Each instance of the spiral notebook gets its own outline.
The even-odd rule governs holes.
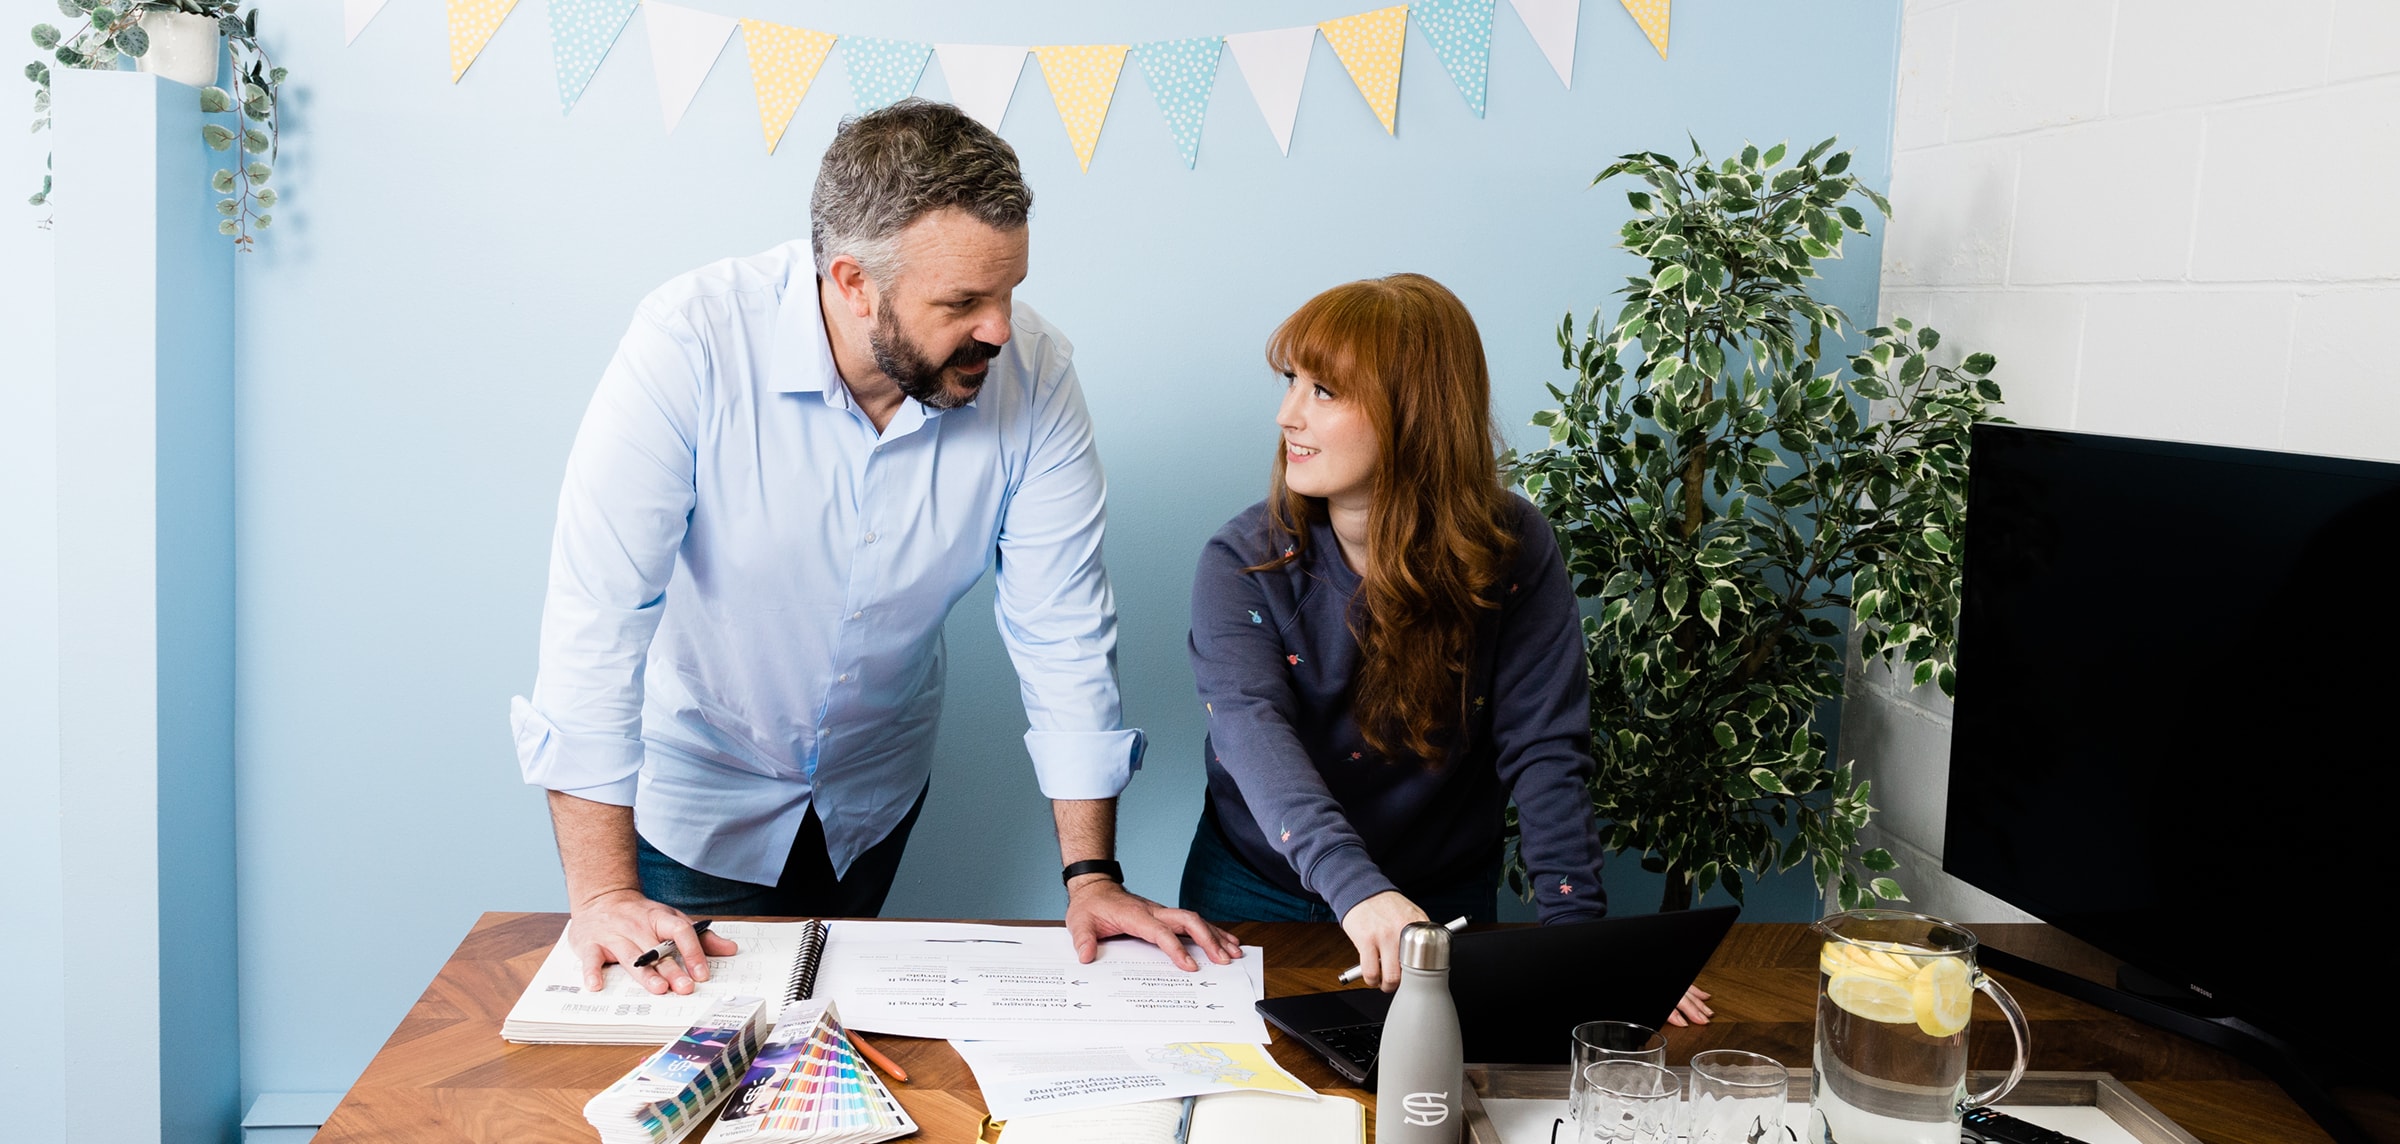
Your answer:
[[[605,987],[596,993],[586,989],[578,961],[562,936],[502,1025],[503,1039],[517,1043],[599,1044],[660,1044],[696,1024],[724,998],[740,996],[771,998],[770,1011],[812,997],[828,931],[826,922],[811,920],[788,922],[720,922],[711,928],[739,944],[739,956],[710,959],[710,978],[688,995],[648,993],[621,965],[607,966]]]

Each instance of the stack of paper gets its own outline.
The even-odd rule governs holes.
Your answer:
[[[952,1041],[954,1047],[973,1072],[992,1118],[1016,1123],[1021,1118],[1154,1100],[1243,1091],[1272,1093],[1314,1101],[1318,1094],[1276,1064],[1263,1044],[1186,1042],[1138,1046],[1061,1046],[1037,1042]]]
[[[759,1048],[760,1022],[766,1002],[756,997],[726,997],[694,1026],[589,1101],[584,1110],[585,1118],[598,1132],[604,1144],[666,1144],[683,1139],[732,1091],[735,1080],[745,1075]]]
[[[1145,1045],[1178,1042],[1267,1043],[1267,1029],[1252,1005],[1263,996],[1263,950],[1246,946],[1247,956],[1222,966],[1200,956],[1196,972],[1179,969],[1155,945],[1127,940],[1103,942],[1093,962],[1081,964],[1065,928],[905,922],[836,922],[823,949],[814,995],[836,999],[847,1024],[865,1032],[940,1039],[1030,1041],[1059,1045]]]
[[[1306,1141],[1310,1144],[1360,1144],[1366,1136],[1363,1105],[1342,1096],[1326,1096],[1314,1101],[1295,1101],[1252,1092],[1227,1092],[1177,1100],[1162,1099],[1101,1108],[1018,1117],[1007,1121],[999,1144],[1259,1144],[1265,1142]],[[1545,1118],[1527,1140],[1545,1140],[1550,1120]]]
[[[874,1144],[915,1133],[918,1126],[851,1046],[830,1001],[797,1001],[786,1007],[707,1139],[708,1144],[749,1141],[758,1144]]]

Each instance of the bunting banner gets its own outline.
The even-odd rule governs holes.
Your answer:
[[[1477,118],[1485,116],[1491,28],[1494,10],[1493,0],[1416,0],[1410,12],[1436,52],[1437,57]]]
[[[1662,60],[1667,59],[1670,9],[1670,0],[1620,0],[1625,10],[1630,13],[1657,51]]]
[[[1188,169],[1194,169],[1207,106],[1214,88],[1223,42],[1218,36],[1143,43],[1132,50]]]
[[[1315,25],[1140,43],[1023,46],[921,42],[828,32],[646,0],[545,0],[561,113],[571,113],[638,7],[643,8],[662,114],[669,132],[680,122],[737,29],[743,31],[765,146],[772,155],[828,56],[839,46],[856,110],[867,113],[913,95],[931,58],[939,54],[952,103],[999,132],[1024,73],[1024,56],[1035,55],[1082,169],[1088,172],[1128,54],[1138,63],[1187,169],[1194,169],[1221,58],[1230,53],[1280,152],[1288,155],[1316,39],[1322,35],[1386,133],[1396,135],[1399,92],[1408,25],[1416,23],[1474,116],[1487,116],[1495,0],[1418,0],[1323,21]],[[1582,0],[1508,0],[1561,84],[1571,89]],[[453,84],[460,81],[512,12],[518,0],[445,0]],[[1671,0],[1619,0],[1662,59],[1667,58]],[[344,42],[354,41],[389,0],[343,0]]]
[[[447,19],[453,84],[458,81],[484,48],[515,5],[516,0],[447,0]]]
[[[936,44],[934,49],[950,88],[951,102],[995,132],[999,131],[1019,80],[1029,48],[1022,46],[949,44]]]
[[[1224,39],[1282,153],[1287,156],[1306,74],[1318,30],[1314,25],[1230,35]]]
[[[1512,7],[1563,84],[1571,89],[1573,66],[1580,0],[1511,0]]]
[[[804,28],[745,18],[740,23],[752,76],[766,148],[772,155],[797,108],[836,41],[835,35]]]
[[[672,133],[740,22],[734,18],[662,3],[657,0],[644,0],[643,5],[658,94],[667,132]]]
[[[354,42],[358,35],[384,6],[387,0],[344,0],[344,34],[345,44]]]
[[[863,113],[887,106],[911,95],[917,86],[933,47],[929,44],[861,36],[844,36],[841,40],[844,63],[848,72],[856,111]]]
[[[570,111],[632,14],[640,0],[548,0],[548,16],[562,115]]]
[[[1032,49],[1048,83],[1082,169],[1087,172],[1112,99],[1128,45],[1100,45],[1042,46]]]
[[[1409,6],[1399,5],[1323,22],[1317,25],[1388,134],[1396,134],[1397,100]]]

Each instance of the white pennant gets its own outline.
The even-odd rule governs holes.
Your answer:
[[[344,15],[345,44],[353,42],[363,29],[384,6],[387,0],[344,0]]]
[[[672,132],[705,80],[739,23],[735,18],[644,0],[643,4],[658,93],[667,131]]]
[[[1572,75],[1580,0],[1511,0],[1511,4],[1562,82],[1570,88]]]
[[[1305,78],[1318,29],[1313,25],[1228,35],[1224,39],[1283,153],[1287,155]]]
[[[997,133],[1016,89],[1029,48],[1022,46],[963,44],[935,44],[935,48],[948,83],[952,103]]]

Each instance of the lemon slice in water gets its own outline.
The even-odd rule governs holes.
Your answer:
[[[1931,958],[1914,976],[1909,984],[1914,1020],[1923,1032],[1939,1038],[1954,1035],[1966,1027],[1971,1016],[1973,989],[1965,965],[1956,958]]]
[[[1862,973],[1845,973],[1831,978],[1826,985],[1827,996],[1840,1008],[1856,1016],[1881,1023],[1902,1024],[1914,1021],[1916,1009],[1910,988],[1885,976]]]
[[[1829,978],[1846,974],[1862,974],[1884,978],[1904,984],[1914,976],[1920,967],[1915,957],[1843,943],[1827,942],[1821,953],[1820,968]]]

